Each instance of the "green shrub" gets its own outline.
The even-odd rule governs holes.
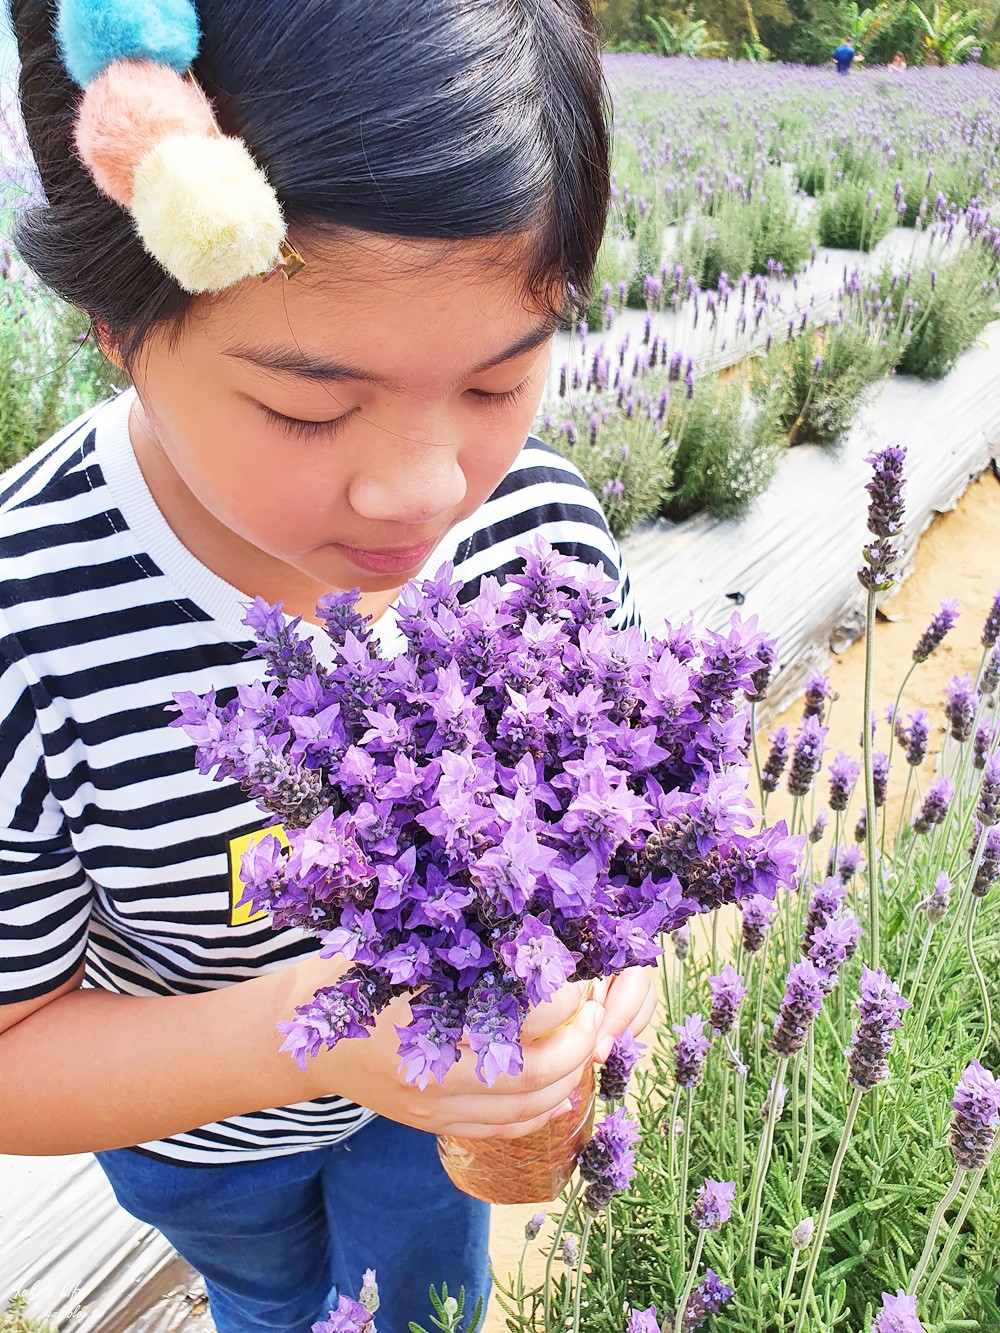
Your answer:
[[[898,278],[893,295],[897,309],[905,300],[915,303],[906,318],[906,336],[897,364],[898,372],[924,379],[940,379],[952,370],[961,354],[973,345],[985,327],[997,315],[998,299],[995,283],[986,255],[976,244],[965,248],[954,258],[938,267],[928,263],[913,271],[909,278]],[[878,289],[884,298],[892,290],[893,276],[891,269],[887,268],[878,277]]]
[[[780,172],[771,173],[749,201],[734,193],[722,194],[710,219],[700,214],[695,218],[678,248],[676,259],[706,288],[716,286],[723,271],[733,278],[744,273],[754,275],[768,273],[770,260],[779,265],[789,274],[797,272],[810,256],[814,235],[811,223],[803,219],[799,201],[788,188]]]
[[[0,1312],[0,1333],[57,1333],[56,1326],[48,1322],[31,1318],[24,1313],[27,1303],[27,1298],[24,1293],[19,1292],[9,1298],[6,1310]]]
[[[894,200],[882,182],[876,187],[868,185],[861,179],[844,182],[822,197],[819,221],[819,238],[822,245],[834,248],[870,251],[896,226],[896,214]]]
[[[717,518],[731,518],[743,514],[772,481],[785,441],[778,435],[774,414],[764,402],[756,411],[741,381],[724,382],[715,376],[696,382],[692,399],[674,399],[667,420],[669,442],[673,452],[673,484],[664,501],[663,513],[676,520],[703,509]]]
[[[786,433],[789,446],[805,443],[837,445],[853,424],[876,382],[889,373],[899,354],[898,342],[883,329],[847,319],[771,346],[768,354],[758,366],[754,378],[755,395],[765,400],[772,399],[781,429]]]
[[[0,273],[7,274],[0,282],[0,472],[8,469],[57,430],[124,384],[118,372],[106,361],[89,332],[89,323],[81,313],[63,304],[20,273],[17,259],[5,248]]]

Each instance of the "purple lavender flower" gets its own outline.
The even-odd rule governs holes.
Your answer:
[[[548,1214],[544,1210],[535,1213],[525,1225],[524,1232],[526,1241],[531,1242],[537,1238],[546,1222]]]
[[[734,1294],[733,1289],[724,1284],[712,1269],[706,1268],[704,1277],[690,1297],[684,1311],[681,1326],[683,1333],[690,1333],[702,1327],[711,1316],[719,1313]]]
[[[787,728],[782,726],[774,733],[770,750],[761,775],[761,785],[764,791],[770,793],[776,791],[789,757],[789,737]]]
[[[987,757],[993,748],[997,730],[996,725],[991,718],[984,718],[977,728],[974,743],[974,752],[973,763],[975,768],[982,770],[985,766]]]
[[[887,1293],[882,1294],[883,1310],[876,1316],[870,1333],[925,1333],[924,1327],[917,1315],[916,1297],[908,1295],[900,1290],[895,1297]]]
[[[927,660],[940,645],[947,634],[954,626],[959,616],[959,603],[954,600],[942,601],[940,608],[924,631],[913,650],[912,656],[915,663],[921,663]]]
[[[932,782],[929,786],[919,810],[911,822],[912,827],[917,834],[924,834],[944,821],[954,795],[954,785],[949,778],[940,778]]]
[[[791,1235],[791,1242],[794,1249],[801,1251],[808,1249],[812,1242],[815,1230],[815,1221],[810,1215],[800,1221],[793,1229]]]
[[[994,753],[985,760],[984,769],[977,810],[977,817],[981,824],[992,827],[1000,822],[1000,753]]]
[[[731,1206],[736,1196],[736,1182],[722,1182],[706,1179],[698,1189],[690,1210],[691,1217],[696,1227],[702,1230],[720,1230],[731,1217]]]
[[[987,698],[991,698],[1000,684],[1000,643],[996,643],[992,649],[982,667],[980,679],[980,693]]]
[[[691,928],[689,924],[685,924],[671,933],[671,940],[676,958],[681,963],[685,962],[690,953],[691,945]]]
[[[951,1106],[954,1111],[950,1133],[950,1141],[956,1164],[964,1170],[977,1170],[986,1165],[1000,1126],[1000,1081],[982,1066],[978,1059],[974,1059],[961,1074]]]
[[[815,845],[821,842],[826,832],[828,824],[828,815],[825,808],[821,808],[817,814],[816,818],[808,834],[808,840],[811,844]]]
[[[727,965],[720,974],[707,978],[711,996],[711,1009],[709,1017],[709,1024],[717,1035],[727,1035],[735,1025],[740,1004],[748,993],[739,974],[731,964]]]
[[[337,1308],[329,1313],[328,1318],[314,1323],[311,1327],[311,1333],[370,1333],[373,1327],[373,1314],[361,1304],[345,1296],[340,1296]]]
[[[888,1059],[894,1040],[893,1033],[903,1025],[898,1013],[910,1007],[910,1002],[902,996],[882,969],[875,971],[865,966],[860,983],[860,999],[858,1006],[860,1021],[851,1038],[848,1056],[851,1084],[868,1091],[889,1077]]]
[[[818,670],[812,670],[807,678],[804,693],[804,719],[815,715],[822,723],[827,699],[832,697],[828,677]]]
[[[883,807],[887,796],[889,769],[889,759],[887,754],[880,752],[872,755],[872,767],[874,806],[877,810]]]
[[[627,1030],[615,1039],[608,1057],[600,1071],[600,1096],[606,1101],[620,1101],[624,1099],[633,1070],[647,1047],[633,1039],[631,1028]]]
[[[866,487],[869,493],[868,528],[876,540],[865,547],[863,553],[865,564],[858,571],[858,577],[863,587],[872,592],[882,591],[891,586],[893,579],[892,568],[898,554],[891,542],[902,532],[904,515],[903,496],[905,485],[903,472],[906,454],[906,450],[895,446],[888,447],[865,460],[873,467],[873,475]]]
[[[743,944],[748,953],[758,952],[763,946],[767,931],[777,909],[773,901],[757,895],[741,900],[740,905],[742,922],[741,927]]]
[[[993,648],[1000,639],[1000,588],[996,593],[991,607],[987,615],[982,632],[981,643],[986,648]]]
[[[625,1333],[660,1333],[660,1327],[655,1304],[642,1311],[632,1309],[626,1321],[625,1328]]]
[[[868,816],[867,805],[860,810],[858,821],[855,826],[854,835],[856,842],[860,843],[864,841],[867,835],[868,821]]]
[[[769,1086],[769,1090],[760,1108],[760,1118],[766,1122],[770,1116],[772,1102],[776,1097],[776,1102],[774,1114],[776,1122],[781,1119],[788,1092],[788,1086],[784,1083],[776,1087],[776,1080],[772,1078]]]
[[[909,716],[906,732],[907,762],[913,767],[918,767],[924,762],[929,735],[929,726],[926,713],[922,710],[918,710]]]
[[[788,974],[785,994],[775,1023],[770,1045],[775,1054],[787,1059],[805,1046],[809,1028],[822,1008],[823,999],[827,992],[826,978],[811,960],[804,960],[793,965]]]
[[[993,885],[1000,877],[1000,826],[995,825],[987,829],[983,852],[977,872],[971,888],[972,894],[976,897],[985,897]],[[976,820],[974,828],[974,836],[969,851],[970,862],[974,857],[983,833],[983,826]]]
[[[853,790],[861,771],[861,764],[843,752],[839,752],[829,766],[830,789],[829,796],[830,809],[839,812],[845,811],[848,807]]]
[[[828,921],[814,933],[808,952],[808,957],[826,979],[827,990],[833,989],[836,984],[840,968],[853,957],[857,950],[862,932],[858,918],[851,914],[843,914]]]
[[[500,944],[498,952],[513,974],[524,983],[529,1002],[536,1005],[549,1001],[574,973],[579,955],[573,955],[558,938],[549,924],[527,914],[522,920],[519,928],[513,938]]]
[[[567,1234],[564,1238],[562,1249],[562,1255],[563,1261],[567,1268],[571,1270],[575,1268],[579,1258],[579,1242],[575,1236],[571,1234]]]
[[[863,855],[859,846],[851,845],[843,848],[837,847],[831,849],[827,870],[828,876],[838,875],[843,884],[848,884],[857,872],[863,861]]]
[[[778,660],[777,641],[771,638],[764,638],[758,647],[757,654],[761,664],[750,676],[750,687],[746,692],[746,698],[751,703],[761,703],[765,698]]]
[[[803,722],[796,737],[787,784],[789,793],[795,796],[804,796],[809,790],[817,773],[821,768],[824,749],[824,742],[828,729],[822,726],[816,716],[807,716]]]
[[[674,1053],[675,1077],[679,1087],[695,1088],[702,1080],[704,1062],[711,1044],[709,1039],[704,1036],[704,1020],[700,1014],[694,1014],[685,1019],[683,1024],[673,1024],[673,1030],[677,1036]]]
[[[842,912],[846,899],[846,889],[837,876],[829,876],[821,884],[815,885],[810,900],[804,925],[801,952],[808,957],[816,933]]]
[[[969,739],[973,731],[977,709],[977,694],[973,686],[972,677],[968,674],[953,677],[946,687],[946,698],[945,713],[950,726],[950,734],[955,740],[963,743]]]
[[[635,1146],[639,1137],[639,1129],[620,1107],[598,1124],[590,1141],[581,1152],[578,1161],[581,1177],[589,1183],[583,1197],[584,1206],[594,1213],[602,1211],[615,1195],[626,1189],[635,1174]]]
[[[939,924],[947,914],[950,905],[952,886],[947,872],[942,871],[937,877],[932,892],[918,903],[919,909],[924,911],[930,924]]]

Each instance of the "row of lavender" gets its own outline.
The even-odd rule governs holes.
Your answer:
[[[556,1223],[543,1285],[526,1288],[522,1269],[501,1295],[514,1333],[570,1327],[605,1333],[687,1333],[724,1309],[719,1325],[744,1333],[929,1333],[994,1327],[1000,1250],[1000,1179],[987,1168],[1000,1128],[1000,1052],[993,1024],[1000,939],[991,897],[1000,877],[1000,591],[984,620],[980,672],[949,681],[942,704],[947,744],[936,773],[927,771],[928,717],[902,709],[906,683],[932,657],[956,620],[957,604],[945,603],[916,644],[907,676],[881,722],[865,699],[872,727],[858,740],[863,759],[837,753],[821,785],[831,690],[820,674],[810,682],[798,734],[777,733],[763,764],[756,763],[762,810],[783,782],[792,801],[792,832],[808,833],[807,850],[794,887],[741,902],[741,927],[724,967],[714,926],[710,950],[692,951],[688,930],[677,931],[662,970],[666,1024],[639,1071],[633,1118],[619,1107],[637,1049],[624,1041],[603,1088],[614,1108],[580,1161],[580,1177]],[[873,601],[893,581],[894,541],[902,523],[903,451],[889,448],[876,457],[870,512],[871,539],[859,577]],[[908,771],[902,813],[890,821],[886,798],[894,753]],[[545,1225],[541,1214],[529,1226],[528,1245]],[[872,753],[883,725],[889,733],[883,751]]]
[[[615,205],[591,309],[566,343],[539,432],[574,459],[603,501],[617,536],[658,513],[676,519],[702,508],[721,518],[741,513],[770,482],[786,446],[807,442],[831,446],[845,437],[868,395],[890,372],[940,379],[980,334],[997,310],[997,234],[987,208],[996,195],[1000,78],[983,70],[926,71],[919,79],[859,81],[849,89],[812,71],[619,57],[607,62],[617,107],[618,157]],[[878,250],[870,261],[817,249],[817,244]],[[740,374],[714,373],[742,359]],[[797,186],[821,196],[813,202]]]

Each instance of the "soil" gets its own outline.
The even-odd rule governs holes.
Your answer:
[[[1000,483],[990,470],[970,485],[954,509],[936,518],[922,537],[911,574],[883,608],[887,619],[877,621],[874,637],[873,710],[879,721],[874,749],[886,749],[890,735],[884,716],[911,662],[913,646],[943,599],[957,599],[962,610],[957,624],[931,658],[913,672],[900,705],[903,714],[925,708],[931,724],[928,761],[920,775],[925,785],[944,736],[942,708],[944,686],[954,674],[976,673],[983,653],[980,638],[984,619],[1000,586]],[[828,715],[827,758],[839,749],[860,756],[860,737],[864,708],[865,643],[860,639],[838,654],[832,654],[827,674],[836,698]],[[524,1240],[524,1225],[540,1206],[522,1205],[493,1208],[492,1254],[495,1271],[503,1284],[516,1271]],[[890,835],[898,820],[907,767],[893,762],[887,805]],[[539,1280],[544,1262],[544,1246],[552,1230],[551,1222],[528,1248],[525,1282]],[[758,736],[763,763],[773,729],[784,724],[793,736],[801,717],[801,701],[797,701]],[[782,790],[769,801],[768,819],[789,815],[792,802]],[[486,1322],[486,1333],[502,1333],[506,1326],[498,1301],[493,1298]],[[854,793],[847,826],[852,831],[864,796]],[[813,814],[826,802],[825,776],[820,779]]]

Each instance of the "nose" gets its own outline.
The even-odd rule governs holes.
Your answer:
[[[387,443],[380,441],[364,451],[359,460],[359,466],[348,488],[348,502],[359,517],[372,522],[413,526],[429,523],[453,513],[465,501],[467,482],[459,461],[459,449],[456,443],[406,440]]]

